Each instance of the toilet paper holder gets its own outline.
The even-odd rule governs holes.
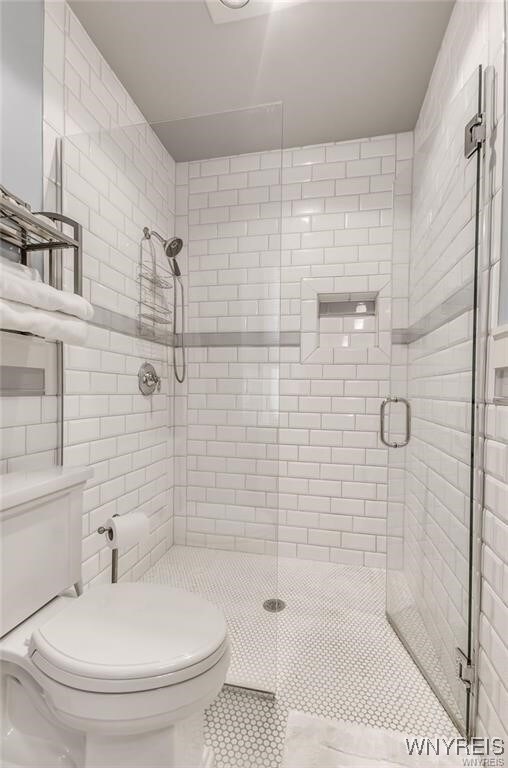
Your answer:
[[[118,579],[118,547],[111,550],[112,555],[111,568],[111,583],[117,583]],[[113,529],[110,527],[101,526],[97,529],[97,533],[101,534],[106,534],[111,541],[113,538]],[[112,516],[117,517],[118,513]]]

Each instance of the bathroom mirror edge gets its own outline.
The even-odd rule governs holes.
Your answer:
[[[34,211],[43,208],[43,64],[44,38],[44,0],[30,0],[26,2],[2,2],[0,7],[1,53],[2,73],[1,80],[2,102],[14,105],[14,109],[2,110],[1,130],[2,134],[1,165],[2,169],[2,183],[9,191],[29,203]]]

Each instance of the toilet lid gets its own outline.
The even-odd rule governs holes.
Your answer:
[[[31,656],[36,665],[53,678],[65,682],[65,675],[107,681],[121,681],[168,677],[168,681],[178,673],[189,668],[201,671],[209,666],[204,661],[210,658],[213,662],[224,653],[227,629],[222,611],[198,595],[179,589],[157,584],[125,583],[92,588],[50,619],[34,632],[31,639]]]

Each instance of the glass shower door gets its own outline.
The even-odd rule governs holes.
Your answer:
[[[468,733],[471,687],[467,680],[472,652],[472,607],[475,493],[477,308],[478,294],[478,218],[481,153],[473,122],[465,132],[473,137],[469,158],[465,153],[464,128],[481,110],[481,69],[446,107],[438,125],[419,140],[414,157],[412,222],[406,224],[406,249],[394,249],[393,287],[394,293],[390,395],[383,404],[382,439],[389,448],[387,584],[387,617],[459,730]],[[395,220],[397,229],[397,207],[405,180],[398,178],[395,187]]]
[[[184,386],[175,389],[177,505],[175,511],[175,546],[171,552],[179,585],[198,591],[223,608],[227,618],[232,652],[227,684],[275,695],[277,678],[277,613],[269,609],[277,595],[278,459],[281,244],[282,104],[272,104],[229,112],[197,116],[152,125],[155,132],[176,160],[176,232],[186,242],[185,257],[181,262],[186,294],[186,333],[188,375]]]
[[[120,575],[131,565],[134,577],[195,591],[225,610],[233,653],[227,683],[274,695],[277,681],[277,611],[270,610],[277,595],[278,464],[281,234],[282,104],[275,104],[227,113],[192,117],[165,123],[132,125],[68,136],[63,141],[63,211],[83,222],[85,291],[95,307],[95,322],[105,329],[93,335],[111,378],[122,358],[101,352],[106,333],[113,349],[129,350],[118,391],[108,393],[110,418],[103,430],[118,440],[119,450],[132,445],[132,472],[117,470],[126,492],[116,502],[121,513],[135,506],[149,515],[155,549],[138,564],[130,550],[120,556]],[[69,373],[67,422],[73,422],[73,396],[103,394],[104,381],[93,375],[90,386],[73,372],[83,367],[75,355],[66,362]],[[163,240],[180,237],[184,244],[177,257],[184,297],[185,317],[182,321],[181,292],[173,281],[164,247],[155,236],[148,242],[144,230],[159,232]],[[138,390],[138,369],[143,362],[151,362],[162,379],[161,390],[145,397]],[[105,452],[111,440],[94,453],[97,485],[103,481],[110,455]],[[186,377],[182,383],[182,342],[186,348]]]

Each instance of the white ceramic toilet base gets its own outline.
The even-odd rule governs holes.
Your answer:
[[[2,768],[53,768],[57,765],[66,768],[214,768],[214,752],[203,745],[203,713],[196,713],[165,728],[150,732],[119,735],[85,733],[66,728],[57,722],[42,700],[35,696],[35,687],[30,684],[30,679],[22,669],[3,663],[1,670],[2,693],[1,698],[5,716],[3,732],[0,736],[0,749]]]
[[[87,734],[83,768],[141,768],[214,768],[213,751],[203,745],[203,714],[196,714],[162,730],[139,734],[125,735]]]
[[[24,473],[11,473],[2,487],[0,510],[2,517],[2,545],[9,558],[2,583],[2,636],[0,640],[0,706],[3,722],[0,731],[1,763],[12,768],[145,768],[213,768],[213,752],[204,748],[203,713],[224,685],[230,656],[224,613],[197,594],[164,585],[131,582],[98,585],[77,598],[60,594],[80,578],[83,486],[92,473],[90,469],[56,467],[28,478]]]

